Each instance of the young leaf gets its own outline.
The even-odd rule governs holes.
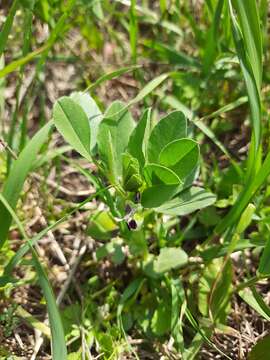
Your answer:
[[[146,150],[150,133],[151,127],[151,109],[147,109],[144,113],[142,117],[137,125],[134,129],[130,136],[127,150],[133,157],[137,158],[142,168],[144,166],[145,162],[146,161],[147,161],[146,155]]]
[[[183,191],[180,195],[173,199],[156,208],[155,211],[165,214],[175,216],[182,216],[211,205],[216,201],[216,196],[210,192],[207,191],[202,188],[196,187],[191,187],[190,189]]]
[[[194,140],[188,139],[178,139],[180,140],[175,140],[167,144],[161,151],[159,157],[159,162],[160,164],[169,168],[173,170],[179,177],[183,181],[194,169],[197,166],[199,157],[199,146]]]
[[[91,135],[89,121],[82,107],[69,97],[63,97],[58,100],[54,106],[53,111],[53,117],[55,125],[57,129],[68,143],[73,146],[75,150],[88,160],[91,161],[90,148],[90,141]]]
[[[105,113],[104,118],[100,124],[97,139],[99,152],[101,156],[108,168],[110,176],[113,182],[118,182],[122,175],[122,155],[126,150],[129,141],[129,137],[135,126],[134,121],[130,113],[126,109],[125,105],[118,101],[114,101]]]
[[[142,184],[143,182],[142,178],[140,174],[140,169],[138,160],[130,155],[129,153],[125,153],[122,155],[123,161],[123,186],[125,190],[134,192],[137,191]]]
[[[14,162],[8,177],[3,187],[2,193],[5,198],[12,208],[15,209],[19,196],[26,178],[32,167],[36,159],[37,155],[45,141],[48,139],[48,135],[52,125],[51,121],[37,132],[25,147],[18,157]],[[0,248],[2,247],[6,239],[10,225],[11,225],[12,218],[5,206],[1,202],[0,207],[0,217],[1,221],[0,228]]]
[[[91,141],[90,142],[91,151],[93,150],[97,142],[97,137],[98,129],[99,125],[102,120],[102,114],[96,103],[90,95],[86,93],[80,92],[74,92],[76,93],[72,93],[70,97],[77,103],[81,106],[90,122]]]
[[[165,117],[161,119],[153,129],[150,135],[149,139],[147,152],[148,156],[148,161],[153,163],[157,162],[157,160],[162,149],[169,143],[173,141],[187,136],[187,122],[185,117],[183,113],[179,111],[174,111]]]

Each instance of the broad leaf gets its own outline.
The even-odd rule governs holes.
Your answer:
[[[174,216],[181,216],[186,215],[196,210],[212,205],[216,200],[216,196],[210,192],[209,192],[202,188],[196,187],[191,187],[190,189],[183,191],[180,195],[173,199],[160,206],[155,209],[158,212]]]
[[[183,113],[179,111],[174,111],[167,116],[161,119],[153,129],[150,135],[149,140],[147,152],[148,154],[148,161],[156,163],[162,149],[169,143],[173,141],[187,136],[187,122],[185,117]]]
[[[173,269],[179,268],[180,267],[186,264],[188,260],[188,257],[186,253],[180,248],[171,247],[169,248],[166,247],[161,249],[160,253],[157,258],[154,262],[154,271],[158,273],[164,273]]]
[[[189,139],[178,139],[180,140],[175,140],[166,145],[161,151],[159,157],[159,163],[162,165],[167,167],[171,169],[178,175],[181,180],[185,179],[194,169],[197,166],[199,157],[199,147],[197,143],[193,140]]]
[[[111,239],[112,235],[112,232],[117,229],[117,227],[111,216],[109,212],[101,211],[99,211],[93,215],[90,220],[89,225],[87,229],[87,234],[91,236],[92,238],[100,240],[106,240]]]
[[[73,146],[75,150],[88,160],[91,161],[90,148],[90,128],[89,121],[82,107],[69,97],[63,97],[58,100],[54,106],[53,113],[53,117],[56,127],[61,134],[68,143]]]
[[[175,172],[164,166],[162,166],[158,164],[148,164],[148,165],[144,167],[144,175],[147,183],[151,185],[159,184],[163,183],[169,185],[181,184],[181,181]]]
[[[182,186],[181,184],[175,185],[171,185],[162,184],[158,185],[154,185],[144,190],[141,197],[141,203],[143,207],[148,208],[157,208],[159,207],[166,202],[167,202],[181,190]]]
[[[82,107],[86,115],[90,122],[91,135],[91,139],[90,143],[91,151],[93,150],[97,142],[97,139],[98,127],[101,121],[103,116],[95,101],[94,100],[89,94],[81,92],[76,92],[71,94],[71,98]]]

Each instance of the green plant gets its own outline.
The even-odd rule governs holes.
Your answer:
[[[161,337],[170,330],[175,334],[174,328],[178,322],[177,316],[171,308],[170,289],[174,269],[183,268],[188,265],[189,260],[185,251],[171,241],[172,245],[168,247],[166,239],[170,237],[167,221],[175,223],[177,216],[183,216],[213,204],[216,198],[212,193],[193,184],[199,174],[199,144],[191,139],[186,118],[182,112],[174,111],[153,124],[151,116],[151,109],[146,109],[137,125],[124,104],[118,101],[111,104],[102,115],[93,99],[87,93],[74,93],[69,97],[60,98],[54,106],[53,119],[55,126],[69,144],[87,160],[95,163],[97,169],[94,175],[99,189],[105,190],[101,199],[106,205],[105,212],[98,211],[91,215],[88,233],[91,237],[107,242],[97,252],[98,260],[108,256],[117,264],[122,264],[127,255],[123,251],[124,246],[128,246],[132,263],[136,260],[136,278],[127,288],[119,304],[117,314],[122,328],[126,330],[135,322],[140,327],[145,321],[144,330]],[[145,316],[140,315],[140,305],[133,316],[128,315],[128,308],[139,295],[143,288],[148,292],[154,286],[156,290],[154,296],[149,294],[144,310]],[[167,313],[171,312],[172,319],[168,318]]]
[[[270,172],[268,94],[269,76],[267,30],[267,0],[148,1],[52,0],[14,0],[8,10],[5,3],[0,12],[4,22],[0,34],[0,89],[1,143],[6,151],[0,154],[1,193],[0,198],[0,289],[4,302],[4,311],[0,320],[6,338],[16,331],[17,317],[28,317],[28,325],[39,330],[51,340],[53,357],[57,359],[92,359],[91,351],[104,359],[118,359],[128,352],[138,358],[137,350],[150,350],[171,358],[191,360],[200,356],[202,351],[218,352],[225,358],[236,356],[221,336],[241,332],[241,317],[260,333],[260,321],[269,321],[270,315],[266,291],[270,274],[269,207],[269,176]],[[85,219],[87,235],[91,238],[92,249],[80,259],[80,271],[72,274],[72,280],[60,311],[45,271],[57,288],[62,286],[49,266],[44,270],[34,248],[42,238],[56,229],[55,237],[62,248],[61,225],[74,217]],[[19,306],[13,313],[13,305],[7,310],[10,294],[23,284],[34,285],[38,280],[47,306],[51,331]],[[62,184],[61,167],[67,166],[96,189],[88,199],[58,195],[57,188],[52,196],[46,184],[48,172],[54,171],[57,185]],[[40,205],[48,223],[40,230],[28,229],[29,217],[21,211],[32,180],[31,171],[35,179],[42,175],[40,194],[43,201]],[[63,80],[71,67],[75,78],[63,87],[51,69],[62,61]],[[263,356],[269,347],[269,336],[257,342],[249,355],[251,359]],[[54,105],[52,122],[49,117],[54,92],[67,94],[75,88],[87,89],[61,98]],[[69,145],[54,147],[54,124]],[[14,100],[4,102],[14,83],[15,87]],[[56,266],[55,261],[45,255],[44,263]],[[116,101],[103,111],[120,93],[125,102]],[[46,29],[42,42],[36,35],[41,29]],[[5,346],[0,348],[1,356],[10,356]],[[244,348],[250,348],[251,343],[244,335],[240,338],[248,343]],[[135,122],[131,110],[142,115]],[[70,233],[81,239],[81,234],[72,228]],[[51,80],[60,89],[51,92]],[[142,345],[131,345],[137,338],[142,339]],[[248,313],[254,310],[255,326]],[[34,75],[29,85],[27,80],[32,69]],[[37,133],[28,140],[28,131]],[[135,88],[143,88],[134,96]]]

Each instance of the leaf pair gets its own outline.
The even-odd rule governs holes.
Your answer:
[[[165,202],[169,200],[180,191],[191,185],[195,177],[198,164],[199,154],[199,146],[195,141],[187,137],[187,122],[183,113],[179,111],[175,111],[161,119],[153,129],[148,137],[145,153],[145,164],[143,172],[147,186],[142,195],[142,203],[144,207],[156,207],[160,206]]]

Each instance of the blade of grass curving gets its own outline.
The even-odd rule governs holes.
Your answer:
[[[15,161],[6,181],[3,187],[3,191],[2,193],[12,208],[15,208],[21,191],[26,178],[31,169],[36,157],[42,146],[47,139],[50,130],[53,122],[49,122],[35,134],[20,154],[17,160]],[[0,218],[1,222],[0,227],[0,248],[2,247],[6,239],[10,225],[11,225],[12,218],[4,205],[0,203]]]
[[[229,0],[230,13],[234,40],[240,64],[245,81],[250,105],[252,127],[253,131],[248,159],[247,176],[247,184],[243,191],[240,194],[235,204],[229,212],[216,227],[216,233],[220,234],[236,222],[243,211],[248,204],[255,193],[265,180],[269,173],[270,158],[268,154],[261,168],[260,169],[261,155],[261,148],[260,144],[261,140],[261,110],[260,89],[258,86],[259,78],[255,79],[248,53],[245,47],[244,40],[239,26],[233,11],[231,0]],[[246,32],[245,37],[248,38],[249,32],[244,29]],[[253,6],[256,6],[255,0]],[[256,68],[259,68],[258,63]],[[251,0],[246,1],[250,3]]]
[[[65,337],[61,319],[53,292],[47,276],[45,271],[42,266],[38,258],[38,256],[29,239],[24,229],[22,224],[13,210],[5,198],[1,193],[0,196],[0,200],[3,205],[6,208],[10,215],[16,223],[22,235],[27,242],[31,251],[35,269],[37,273],[40,286],[42,288],[44,296],[46,301],[51,332],[51,342],[52,358],[55,360],[63,360],[67,359],[67,351],[65,341]]]
[[[18,0],[13,1],[13,2],[8,14],[7,18],[0,33],[0,58],[3,53],[5,49],[8,38],[9,35],[11,30],[14,18],[20,3],[20,1]]]
[[[242,35],[239,25],[233,12],[233,9],[231,4],[231,0],[229,0],[233,35],[239,61],[246,85],[246,87],[250,105],[251,116],[251,120],[254,137],[254,150],[251,146],[250,152],[251,164],[250,166],[253,167],[255,163],[255,159],[257,154],[259,150],[261,135],[261,110],[260,89],[258,75],[253,72],[253,67],[250,59],[249,54],[245,46],[244,40],[244,35]],[[246,33],[245,38],[249,37]],[[250,0],[246,1],[250,3]]]
[[[230,111],[235,109],[240,106],[248,102],[248,97],[246,96],[242,96],[236,100],[224,106],[213,112],[208,115],[204,116],[201,118],[200,119],[201,121],[213,118]]]
[[[24,57],[29,51],[30,46],[31,42],[32,27],[33,11],[35,4],[36,0],[30,0],[29,3],[29,7],[27,7],[24,9],[25,13],[24,18],[24,23],[23,27],[24,29],[23,42],[22,53]]]
[[[20,317],[23,321],[27,323],[35,329],[39,330],[42,333],[48,338],[52,337],[51,336],[50,328],[44,323],[40,321],[35,317],[33,316],[21,306],[20,305],[16,308],[15,313],[16,315]]]
[[[118,77],[124,74],[132,71],[136,69],[141,68],[141,65],[134,65],[132,66],[124,67],[114,71],[108,73],[103,75],[99,78],[92,84],[91,84],[84,90],[84,94],[85,92],[93,90],[104,82]]]
[[[48,44],[45,45],[37,49],[23,57],[17,60],[15,60],[10,63],[0,70],[0,78],[4,77],[9,74],[13,72],[22,66],[28,63],[34,59],[36,57],[42,53],[48,48]]]
[[[135,98],[128,103],[127,107],[128,107],[142,100],[169,77],[170,73],[166,73],[161,75],[153,79],[137,94]]]
[[[233,0],[232,3],[237,12],[246,50],[248,55],[254,76],[257,86],[259,92],[261,87],[262,73],[262,41],[260,25],[259,14],[258,8],[256,0]]]
[[[161,75],[160,75],[153,79],[141,89],[134,99],[133,99],[123,108],[119,111],[110,114],[110,118],[112,118],[120,114],[121,113],[123,114],[128,108],[141,101],[152,92],[172,74],[170,73],[166,73]]]
[[[200,326],[194,317],[192,313],[188,307],[186,305],[185,310],[185,315],[187,319],[191,325],[201,336],[208,345],[214,349],[220,354],[227,359],[232,360],[231,358],[224,353],[213,343],[209,337],[205,332]],[[186,302],[184,288],[181,292],[180,289],[184,287],[183,286],[181,281],[179,280],[181,279],[175,279],[174,281],[174,285],[177,286],[178,294],[180,298],[181,303]],[[210,334],[211,333],[211,329],[209,329]],[[183,295],[183,297],[180,296]]]

